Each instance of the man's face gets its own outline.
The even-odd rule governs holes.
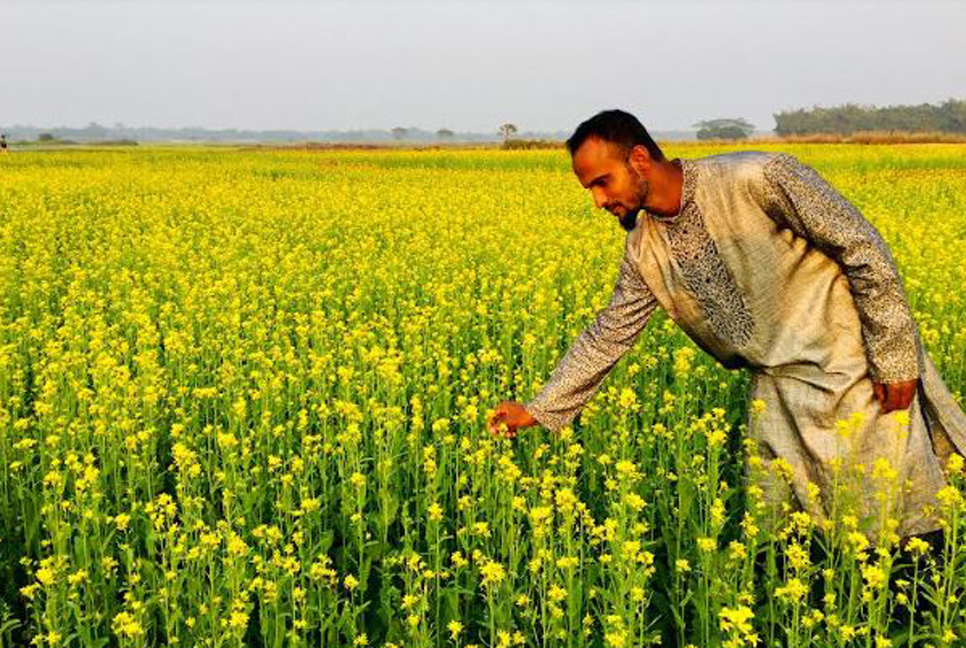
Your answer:
[[[572,158],[572,167],[582,186],[590,190],[593,196],[596,207],[605,209],[619,219],[620,224],[627,232],[633,229],[639,212],[644,206],[648,191],[648,182],[631,164],[628,158],[618,146],[596,138],[589,138],[577,149]]]

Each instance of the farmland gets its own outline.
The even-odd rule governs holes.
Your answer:
[[[966,586],[962,461],[952,461],[943,501],[948,544],[939,551],[856,534],[847,513],[822,534],[803,516],[769,507],[760,491],[742,486],[746,466],[763,469],[747,439],[755,408],[745,401],[748,375],[719,368],[659,311],[573,427],[555,435],[535,427],[508,441],[486,433],[485,414],[501,400],[534,396],[572,340],[610,298],[624,233],[607,213],[596,211],[561,151],[254,151],[177,147],[135,150],[35,151],[0,158],[0,645],[407,646],[637,646],[660,640],[665,645],[865,646],[962,645],[966,638],[961,597]],[[799,144],[780,147],[816,168],[860,209],[890,243],[927,349],[954,394],[966,393],[966,144],[882,146]],[[672,144],[669,156],[697,157],[732,149]]]

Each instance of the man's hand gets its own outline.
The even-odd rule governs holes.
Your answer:
[[[902,409],[907,409],[911,404],[915,394],[918,382],[918,378],[913,380],[886,384],[884,383],[873,382],[873,386],[875,395],[882,405],[882,409],[883,413],[888,413],[895,410]]]
[[[514,402],[504,401],[498,406],[488,418],[487,422],[490,433],[495,436],[502,435],[508,438],[514,438],[519,428],[529,427],[538,424],[537,420],[528,412],[522,404]]]

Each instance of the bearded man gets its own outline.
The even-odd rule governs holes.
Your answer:
[[[667,159],[636,117],[617,109],[600,113],[581,124],[567,142],[574,173],[598,206],[610,211],[628,233],[611,301],[576,339],[538,395],[527,403],[502,402],[490,417],[490,431],[514,436],[519,428],[540,424],[555,432],[571,422],[618,360],[628,351],[656,308],[661,307],[692,340],[726,367],[752,370],[750,397],[766,404],[750,429],[766,464],[780,457],[792,468],[789,482],[772,481],[770,494],[808,512],[821,524],[826,522],[840,447],[836,422],[854,415],[850,441],[857,460],[870,467],[860,489],[861,513],[872,521],[880,508],[871,469],[877,460],[887,459],[902,487],[897,534],[903,538],[936,530],[941,526],[928,511],[946,480],[941,469],[949,455],[966,451],[966,418],[923,348],[895,263],[884,240],[862,214],[811,168],[787,154],[745,151],[692,159]],[[810,482],[819,488],[820,498],[810,497]],[[897,434],[907,418],[908,433]]]

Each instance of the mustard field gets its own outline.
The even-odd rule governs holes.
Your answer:
[[[0,157],[0,646],[351,646],[417,647],[853,646],[966,646],[966,511],[964,462],[955,455],[946,467],[950,484],[940,494],[945,545],[862,534],[845,506],[828,529],[816,529],[808,516],[773,504],[744,474],[783,470],[781,462],[762,462],[748,436],[759,404],[745,402],[748,375],[719,368],[659,311],[574,425],[557,435],[532,427],[513,440],[490,437],[484,418],[500,401],[532,398],[573,339],[609,300],[625,234],[576,182],[565,151],[313,151],[142,147],[135,149],[18,152]],[[781,145],[832,182],[883,234],[895,256],[927,350],[958,397],[966,393],[966,145]],[[669,145],[668,156],[700,157],[730,148]]]

